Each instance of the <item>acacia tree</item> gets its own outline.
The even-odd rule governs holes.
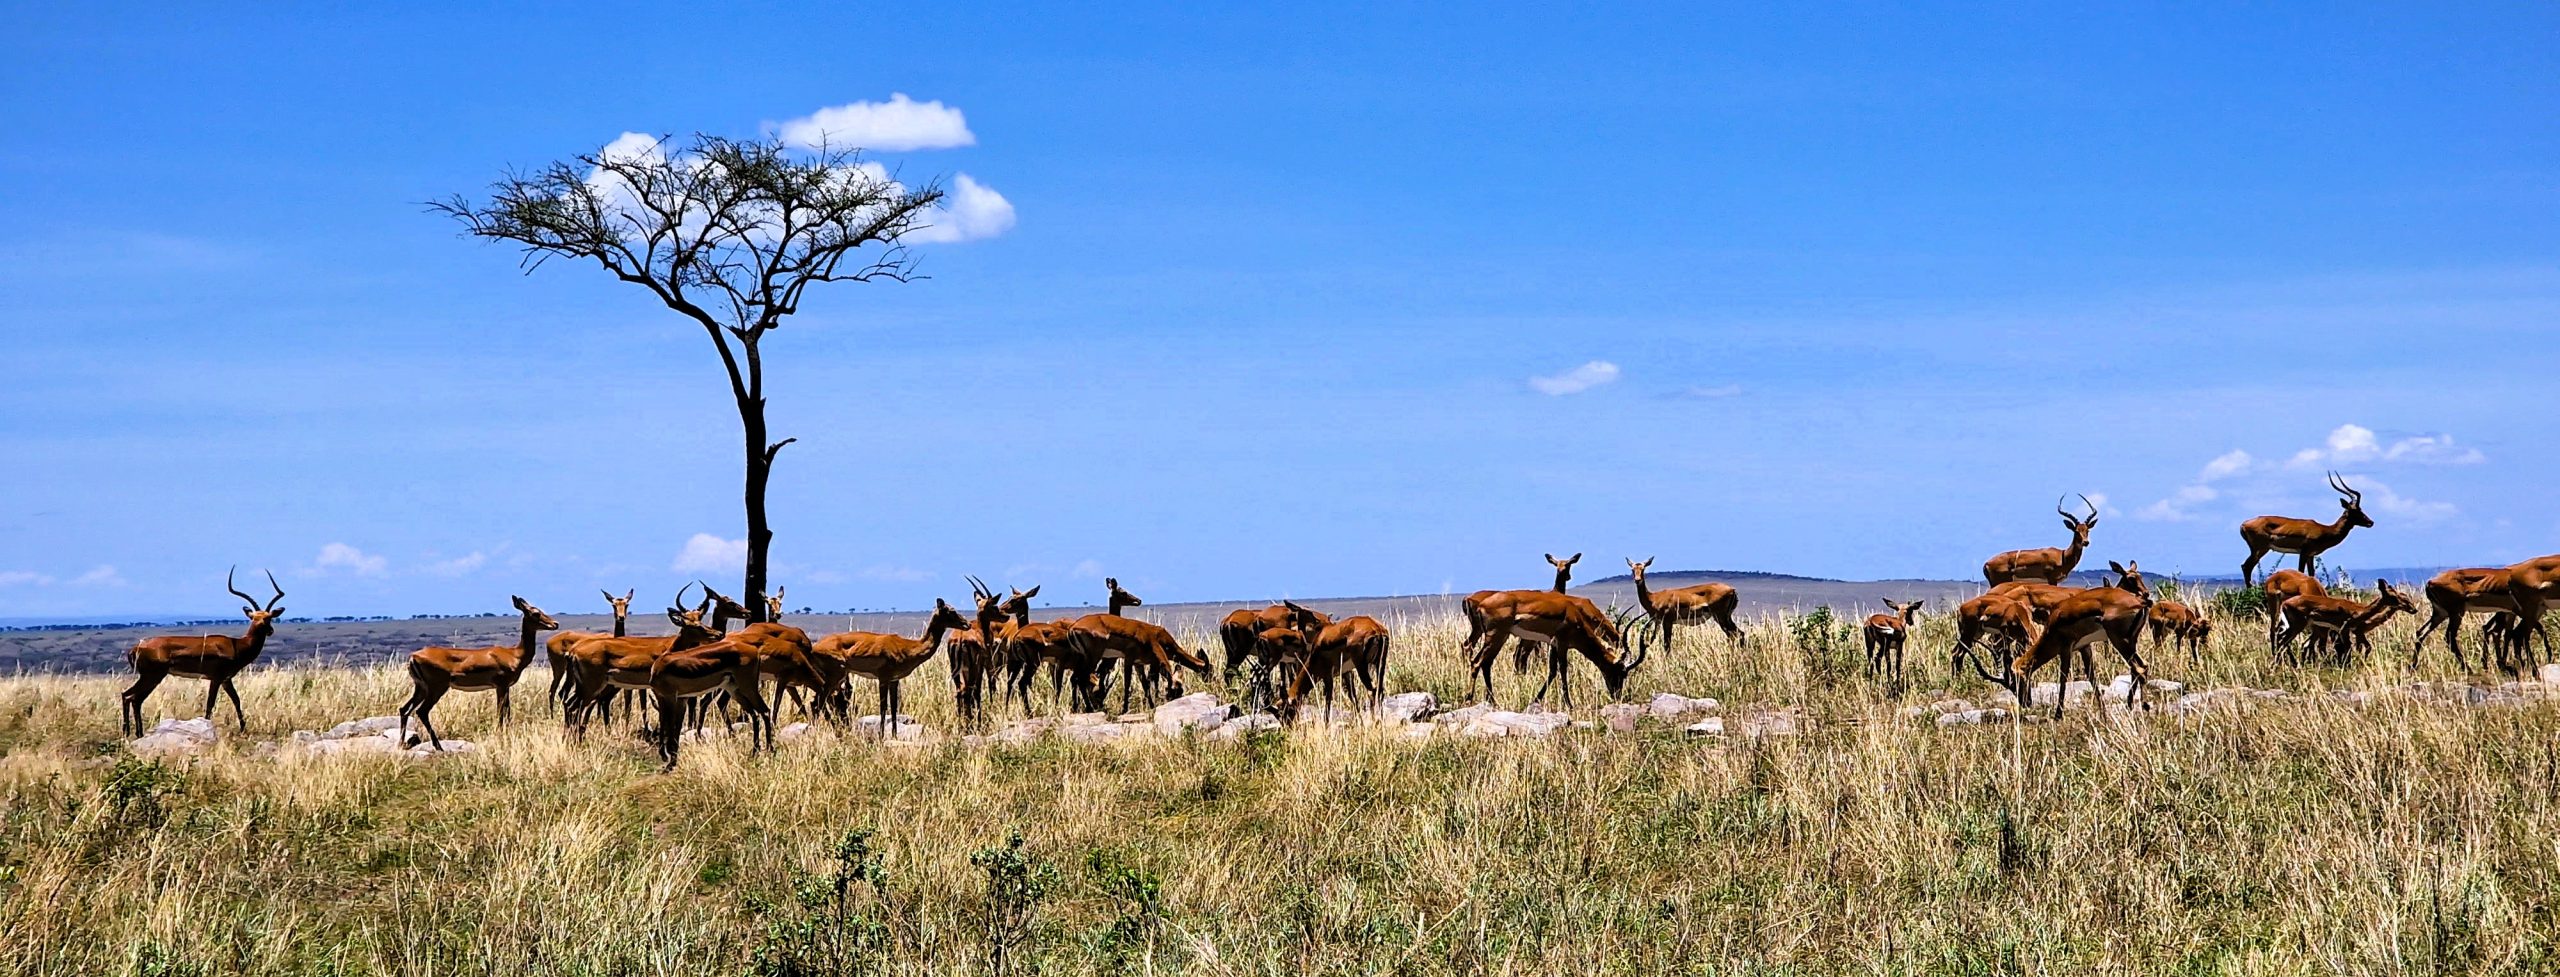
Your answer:
[[[779,140],[739,140],[697,135],[683,145],[615,146],[505,177],[493,184],[485,202],[455,196],[428,206],[461,222],[472,236],[521,245],[527,274],[553,256],[592,261],[619,280],[643,287],[668,308],[702,326],[714,344],[736,400],[745,446],[744,501],[746,524],[745,604],[755,621],[765,620],[770,533],[765,494],[776,455],[794,438],[771,441],[766,422],[762,340],[800,307],[804,292],[812,284],[843,281],[909,281],[915,277],[913,255],[899,243],[943,196],[938,185],[908,188],[852,150],[793,151]]]

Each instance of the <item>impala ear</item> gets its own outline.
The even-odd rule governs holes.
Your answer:
[[[2128,574],[2126,567],[2120,563],[2111,560],[2108,564],[2111,570],[2120,576]]]
[[[1027,599],[1035,596],[1041,591],[1041,585],[1036,585],[1027,591],[1021,592],[1021,597]]]
[[[528,609],[525,601],[521,596],[511,595],[511,600],[514,607],[521,611]]]

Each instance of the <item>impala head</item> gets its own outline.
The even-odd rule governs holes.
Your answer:
[[[975,619],[980,624],[991,625],[1002,620],[1006,615],[1003,599],[996,595],[974,575],[965,577],[971,585],[976,612]]]
[[[2076,516],[2062,506],[2061,499],[2057,504],[2057,512],[2061,517],[2067,529],[2072,532],[2077,543],[2085,547],[2090,532],[2098,521],[2099,515],[2097,507],[2087,499],[2086,495],[2079,495],[2080,499],[2087,511],[2085,517]]]
[[[1002,607],[1005,613],[1013,618],[1019,623],[1029,623],[1030,600],[1039,593],[1041,586],[1036,585],[1027,591],[1009,588],[1012,594],[1003,601]]]
[[[1305,634],[1313,634],[1323,628],[1326,622],[1321,614],[1289,600],[1283,600],[1282,605],[1286,613],[1286,627]]]
[[[2375,525],[2361,507],[2362,495],[2360,491],[2354,489],[2337,473],[2333,471],[2327,474],[2330,487],[2340,494],[2340,504],[2348,523],[2354,526],[2371,528]]]
[[[782,617],[785,595],[787,591],[787,586],[777,587],[774,593],[765,599],[768,621],[780,621]]]
[[[2138,561],[2128,564],[2120,564],[2110,560],[2109,568],[2118,575],[2118,580],[2114,583],[2114,587],[2137,594],[2146,606],[2154,602],[2154,598],[2138,568]]]
[[[1108,593],[1107,598],[1110,607],[1137,606],[1144,605],[1142,600],[1121,588],[1116,579],[1107,577],[1105,582]]]
[[[1647,642],[1637,641],[1632,657],[1628,655],[1627,643],[1624,636],[1628,627],[1641,612],[1641,608],[1629,608],[1589,629],[1591,639],[1597,641],[1610,654],[1605,657],[1594,656],[1592,660],[1601,672],[1608,695],[1614,700],[1622,696],[1626,680],[1643,662],[1648,655]]]
[[[1917,620],[1918,613],[1925,604],[1927,599],[1907,602],[1896,602],[1888,598],[1880,598],[1880,602],[1892,610],[1895,616],[1907,623]]]
[[[968,629],[972,624],[971,620],[941,598],[937,598],[934,611],[928,620],[927,629],[960,630]]]
[[[275,594],[262,605],[258,600],[239,590],[233,580],[236,569],[235,565],[226,575],[226,589],[244,602],[243,611],[251,626],[252,633],[272,633],[275,622],[281,618],[286,611],[278,605],[285,594],[274,580],[271,570],[265,573]]]
[[[1650,557],[1640,562],[1628,557],[1626,562],[1634,578],[1641,581],[1645,575],[1646,570],[1653,564],[1655,558]]]
[[[522,615],[526,624],[540,630],[558,630],[561,626],[556,620],[536,606],[532,605],[519,596],[511,596],[512,604]]]
[[[667,609],[668,618],[678,627],[680,634],[693,630],[701,630],[706,628],[702,620],[711,605],[711,600],[707,597],[697,606],[690,608],[685,607],[686,593],[694,585],[689,583],[680,589],[676,599]]]
[[[2380,607],[2390,607],[2401,613],[2414,614],[2419,610],[2419,606],[2409,593],[2392,587],[2387,580],[2377,579],[2378,596],[2373,605]]]
[[[627,619],[631,603],[636,593],[636,589],[626,591],[625,595],[618,597],[612,595],[608,590],[600,592],[613,609],[613,616],[618,622]]]
[[[1582,557],[1582,553],[1576,553],[1570,557],[1559,560],[1550,553],[1542,555],[1558,572],[1568,572]]]
[[[744,604],[709,587],[707,583],[700,583],[712,609],[712,616],[715,622],[726,620],[747,620],[750,614]]]

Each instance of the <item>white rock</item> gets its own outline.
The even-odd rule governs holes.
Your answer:
[[[369,717],[340,723],[329,730],[318,734],[318,738],[324,740],[336,740],[354,737],[374,735],[390,730],[396,730],[401,723],[398,715]]]
[[[777,741],[795,741],[810,735],[813,727],[807,722],[794,722],[778,729],[775,734]]]
[[[1645,713],[1645,708],[1631,703],[1612,703],[1601,707],[1600,714],[1603,721],[1611,731],[1626,733],[1636,731],[1640,719]]]
[[[1282,724],[1277,718],[1266,713],[1252,713],[1238,716],[1223,723],[1209,734],[1212,738],[1224,740],[1241,738],[1253,732],[1282,729]]]
[[[1689,715],[1713,713],[1720,710],[1720,703],[1714,698],[1694,698],[1663,691],[1653,696],[1646,706],[1647,712],[1655,718],[1667,721],[1680,719]]]
[[[1201,692],[1181,697],[1159,706],[1153,713],[1153,721],[1159,732],[1174,735],[1189,731],[1205,732],[1213,730],[1224,724],[1236,710],[1232,707],[1219,701],[1213,693]]]
[[[310,744],[319,740],[319,735],[316,731],[308,730],[298,730],[293,732],[292,737],[293,742],[300,744]]]
[[[481,749],[477,744],[470,741],[448,738],[442,740],[442,748],[440,752],[434,744],[423,742],[405,751],[412,755],[420,757],[427,757],[445,754],[477,752]]]
[[[924,740],[932,734],[930,728],[916,721],[912,716],[901,714],[890,727],[886,738],[892,740]],[[858,718],[856,732],[863,736],[880,739],[881,717],[877,715],[868,715]]]
[[[1977,725],[2008,720],[2011,715],[2009,710],[1997,708],[1961,710],[1939,714],[1935,722],[1940,726]]]
[[[2560,662],[2543,663],[2538,667],[2536,674],[2539,681],[2547,684],[2560,685]]]
[[[404,752],[403,748],[391,738],[379,735],[366,735],[333,739],[322,739],[308,744],[306,750],[311,756],[393,755]]]
[[[1134,727],[1114,722],[1104,722],[1063,726],[1058,729],[1058,734],[1068,740],[1078,742],[1105,742],[1126,738]]]
[[[1399,735],[1407,739],[1424,740],[1432,738],[1441,727],[1437,723],[1420,722],[1404,724],[1399,731]]]
[[[1393,722],[1412,722],[1429,717],[1440,708],[1438,701],[1432,693],[1416,691],[1387,696],[1380,702],[1379,713],[1383,719]]]
[[[1483,716],[1496,711],[1496,707],[1488,703],[1478,703],[1432,716],[1434,722],[1456,726],[1461,726]]]
[[[1685,732],[1692,737],[1710,736],[1722,736],[1726,733],[1725,720],[1721,717],[1709,717],[1699,722],[1685,727]]]
[[[164,719],[144,735],[130,742],[130,750],[139,755],[182,755],[200,753],[212,747],[219,738],[211,719],[201,718],[181,720]]]

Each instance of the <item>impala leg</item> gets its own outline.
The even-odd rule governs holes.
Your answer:
[[[427,733],[429,742],[434,750],[442,751],[440,736],[432,724],[431,711],[445,690],[442,686],[420,682],[413,698],[413,706],[406,711],[413,713]],[[404,724],[400,742],[403,747],[409,746],[409,740]]]
[[[675,767],[680,749],[681,735],[686,707],[684,701],[662,693],[658,698],[658,716],[657,741],[663,762],[662,773],[672,771]]]
[[[495,690],[497,723],[498,728],[505,728],[511,717],[511,684],[499,684]]]
[[[1483,702],[1489,705],[1495,704],[1495,690],[1492,676],[1495,663],[1499,661],[1500,653],[1510,636],[1504,631],[1496,630],[1488,633],[1484,644],[1474,658],[1477,674],[1481,678],[1484,691]]]

